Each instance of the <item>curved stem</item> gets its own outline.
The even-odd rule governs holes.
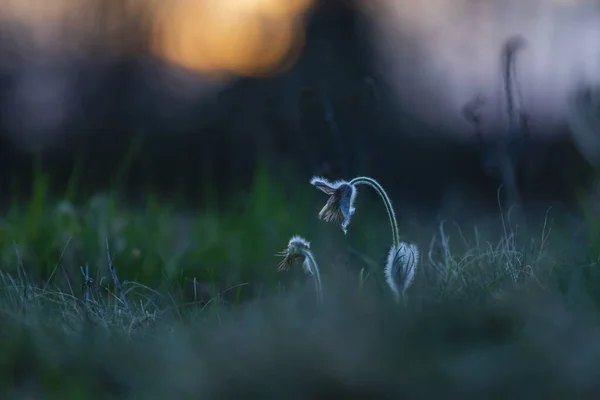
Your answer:
[[[398,247],[400,243],[398,224],[396,218],[391,202],[386,192],[380,184],[375,180],[371,178],[367,177],[357,177],[348,182],[352,185],[364,184],[369,186],[376,190],[382,199],[384,203],[389,217],[390,223],[392,229],[393,239],[394,246]]]
[[[317,294],[317,299],[318,303],[322,303],[322,287],[319,268],[313,255],[312,252],[306,250],[302,250],[302,254],[306,257],[306,259],[310,265],[312,271],[315,277],[315,287]]]

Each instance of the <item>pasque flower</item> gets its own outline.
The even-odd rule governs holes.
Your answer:
[[[280,263],[278,269],[279,271],[283,271],[287,270],[297,263],[301,263],[305,273],[315,278],[315,287],[317,294],[317,299],[320,303],[322,300],[322,288],[319,268],[313,255],[310,249],[310,243],[303,238],[296,235],[290,239],[286,248],[278,254],[284,258]]]
[[[333,182],[321,177],[313,177],[310,183],[330,196],[327,202],[318,215],[322,220],[339,224],[345,234],[355,210],[354,204],[357,196],[357,186],[361,184],[369,186],[375,190],[383,201],[387,211],[392,232],[393,243],[389,254],[385,270],[387,283],[398,298],[400,291],[404,292],[408,286],[412,283],[419,256],[418,248],[414,245],[400,242],[397,220],[389,197],[383,187],[374,179],[369,177],[360,176],[348,181],[340,180]]]
[[[313,177],[310,183],[322,191],[330,196],[326,204],[319,213],[319,218],[328,222],[333,222],[340,225],[345,234],[347,231],[347,227],[355,210],[354,204],[357,196],[357,185],[362,184],[370,186],[379,194],[383,201],[387,211],[392,231],[394,245],[399,246],[398,226],[394,211],[392,207],[391,201],[382,186],[374,179],[367,177],[357,177],[348,182],[341,180],[331,182],[324,178],[318,177]]]
[[[327,222],[332,222],[339,225],[346,234],[347,232],[347,227],[355,210],[354,203],[357,192],[355,186],[343,181],[338,181],[332,182],[320,177],[315,177],[311,179],[311,184],[330,196],[327,202],[318,214],[319,218]]]

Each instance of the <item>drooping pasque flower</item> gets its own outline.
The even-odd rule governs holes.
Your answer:
[[[290,239],[286,248],[278,254],[284,258],[279,264],[278,271],[284,271],[289,269],[297,262],[302,264],[304,272],[308,275],[315,277],[315,287],[317,294],[317,298],[319,302],[322,300],[322,288],[319,268],[313,255],[310,249],[310,243],[300,236],[296,235]]]
[[[318,177],[313,177],[310,183],[325,193],[330,196],[326,204],[319,212],[318,217],[327,222],[332,222],[340,226],[346,235],[348,226],[355,209],[354,204],[357,193],[356,187],[348,182],[342,180],[331,182],[324,178]]]
[[[330,196],[326,204],[319,213],[319,219],[338,223],[341,227],[345,234],[351,218],[355,211],[354,203],[357,195],[357,186],[362,184],[370,187],[376,191],[382,200],[387,211],[392,232],[392,245],[385,268],[386,280],[398,300],[401,294],[412,284],[419,259],[419,251],[415,245],[401,242],[396,216],[390,199],[385,190],[375,179],[364,176],[358,176],[349,181],[340,180],[332,182],[320,177],[311,178],[311,184]]]

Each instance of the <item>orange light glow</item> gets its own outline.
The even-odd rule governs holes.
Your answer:
[[[236,1],[230,1],[230,5],[241,10],[261,13],[265,15],[277,17],[298,15],[304,12],[314,4],[314,0],[238,0]]]
[[[250,76],[263,75],[277,72],[288,67],[297,57],[304,44],[304,34],[301,15],[315,0],[180,0],[164,6],[157,11],[156,27],[152,43],[152,50],[159,56],[188,69],[206,73],[220,74],[225,73]]]

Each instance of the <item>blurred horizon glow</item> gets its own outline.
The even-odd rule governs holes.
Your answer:
[[[120,54],[126,45],[135,16],[146,17],[150,50],[156,56],[182,68],[209,75],[221,75],[256,76],[277,74],[289,68],[296,60],[304,45],[304,14],[317,0],[174,0],[167,2],[151,0],[123,0],[118,6],[98,3],[83,4],[68,0],[0,0],[0,23],[9,29],[13,50],[27,56],[29,52],[84,57],[95,51]]]
[[[145,112],[155,112],[159,102],[177,98],[181,105],[190,100],[208,102],[238,77],[271,76],[285,71],[294,65],[304,46],[304,15],[317,0],[173,0],[166,2],[159,0],[122,0],[115,2],[89,0],[85,2],[74,0],[0,0],[0,71],[9,78],[11,95],[6,97],[3,107],[3,127],[20,147],[28,151],[56,143],[70,123],[87,115],[80,102],[88,93],[79,89],[78,72],[84,69],[92,86],[103,84],[105,68],[128,59],[137,63],[140,84],[154,88],[165,97],[150,104]],[[100,77],[96,84],[94,74]]]
[[[101,85],[105,66],[124,59],[139,66],[139,84],[158,87],[156,93],[180,100],[209,101],[238,77],[265,77],[285,73],[295,64],[304,48],[306,16],[319,0],[122,0],[118,2],[62,0],[0,0],[0,50],[0,67],[10,82],[11,91],[4,105],[4,128],[17,138],[33,144],[41,143],[61,134],[71,120],[86,114],[80,105],[84,95],[77,86],[78,72],[84,68],[88,80]],[[600,85],[600,0],[431,0],[419,2],[412,0],[336,0],[356,8],[360,14],[356,34],[346,40],[366,40],[375,51],[370,65],[397,102],[393,106],[425,122],[444,134],[472,140],[472,130],[461,114],[462,107],[476,96],[484,97],[483,130],[488,135],[501,134],[506,121],[500,57],[502,46],[507,39],[520,34],[525,40],[525,48],[518,54],[516,68],[523,106],[531,121],[532,133],[552,137],[564,125],[568,96],[579,84]]]

